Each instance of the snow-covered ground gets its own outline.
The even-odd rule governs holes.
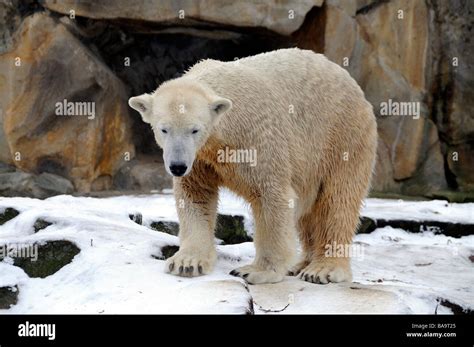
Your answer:
[[[177,221],[172,193],[138,196],[124,196],[109,198],[95,198],[59,196],[43,200],[24,198],[0,198],[0,212],[11,206],[22,213],[0,227],[0,244],[30,244],[55,240],[70,240],[82,250],[70,263],[54,274],[45,278],[29,278],[23,270],[13,265],[9,257],[0,263],[0,287],[17,285],[19,289],[18,303],[8,310],[0,310],[0,313],[245,313],[253,310],[256,314],[273,313],[409,313],[453,313],[449,307],[437,304],[441,299],[465,309],[474,310],[474,236],[454,238],[428,232],[414,234],[389,227],[378,229],[372,233],[356,235],[354,244],[355,256],[352,262],[354,279],[352,283],[320,285],[307,283],[290,276],[279,284],[247,286],[244,281],[227,274],[234,268],[250,262],[254,255],[253,243],[218,245],[218,261],[213,274],[196,278],[180,278],[164,273],[164,261],[157,259],[164,245],[178,245],[178,238],[146,227],[152,222],[160,220]],[[362,214],[373,218],[434,220],[474,224],[474,204],[449,204],[443,201],[407,202],[392,200],[368,199]],[[221,194],[219,212],[227,214],[244,215],[247,229],[252,232],[253,224],[248,208],[243,201],[225,191]],[[33,225],[39,217],[55,224],[35,233]],[[142,213],[143,225],[135,224],[128,216],[134,213]]]

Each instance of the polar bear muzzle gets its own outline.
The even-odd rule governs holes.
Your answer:
[[[177,176],[178,177],[183,176],[187,170],[188,166],[184,163],[178,162],[172,162],[169,167],[170,171],[171,172],[173,176]]]

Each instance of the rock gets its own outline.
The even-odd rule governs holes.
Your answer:
[[[372,179],[372,187],[371,194],[379,194],[382,192],[400,193],[400,183],[395,181],[393,177],[393,168],[391,158],[391,144],[384,141],[379,131],[377,151],[377,159],[374,172]]]
[[[315,7],[307,14],[306,19],[300,28],[290,36],[294,42],[296,46],[303,49],[308,49],[318,53],[324,53],[325,43],[326,19],[326,13],[324,5],[322,8]]]
[[[137,213],[133,214],[129,214],[129,219],[136,223],[140,225],[142,225],[143,217],[142,219],[142,214],[140,213]]]
[[[427,150],[431,144],[425,142],[425,124],[429,125],[433,130],[432,123],[424,118],[416,119],[404,116],[400,118],[393,116],[388,118],[383,118],[379,120],[379,133],[380,137],[386,144],[390,146],[390,152],[393,171],[393,178],[397,181],[405,180],[412,177],[415,173],[422,159],[423,160]],[[441,165],[440,169],[442,172],[443,168]]]
[[[235,244],[252,241],[252,239],[248,236],[244,226],[244,218],[240,216],[227,215],[217,214],[215,236],[220,239],[226,244]],[[165,221],[159,221],[150,223],[150,227],[155,230],[177,236],[179,232],[179,224],[175,222]]]
[[[7,287],[0,287],[0,309],[4,309],[7,310],[11,308],[11,306],[16,305],[18,300],[19,291],[18,286],[9,286]]]
[[[2,225],[10,220],[14,218],[20,214],[20,212],[13,208],[7,208],[1,213],[0,214],[0,225]]]
[[[469,140],[468,142],[458,144],[448,145],[448,148],[446,152],[446,158],[450,172],[455,176],[456,185],[462,192],[470,192],[474,191],[474,142]]]
[[[44,12],[40,12],[26,18],[16,33],[13,48],[0,56],[0,81],[6,81],[0,84],[0,108],[5,110],[3,127],[6,140],[12,154],[17,153],[22,159],[15,161],[15,165],[22,170],[33,173],[48,172],[71,179],[76,189],[80,192],[90,191],[92,183],[99,177],[105,175],[112,176],[121,164],[126,153],[133,158],[134,148],[130,138],[127,99],[124,86],[104,64],[70,32],[64,24],[50,17]],[[74,106],[86,106],[81,113],[76,109],[73,116],[60,115],[59,105],[69,101]],[[15,57],[21,58],[21,66],[15,66]],[[11,80],[14,75],[15,81]]]
[[[161,256],[155,257],[161,260],[167,259],[171,257],[179,250],[179,246],[173,246],[169,245],[161,248]]]
[[[243,223],[244,219],[242,216],[224,215],[218,213],[216,224],[216,237],[224,241],[224,244],[235,244],[252,241],[252,239],[248,236]]]
[[[354,53],[350,60],[349,71],[354,72],[361,68],[361,73],[355,73],[362,88],[368,95],[369,100],[378,109],[380,102],[390,99],[399,99],[403,101],[415,100],[422,101],[421,97],[426,91],[425,69],[427,62],[427,51],[429,39],[428,22],[429,24],[428,9],[424,1],[397,0],[381,3],[370,11],[356,16],[359,28],[356,46]],[[403,9],[403,18],[399,19],[399,9]],[[337,45],[337,38],[332,42]]]
[[[17,171],[18,172],[13,172],[0,174],[0,193],[1,195],[10,197],[17,196],[31,197],[43,199],[52,196],[64,194],[71,194],[74,190],[72,183],[68,180],[62,177],[53,174],[45,173],[38,175]]]
[[[33,196],[33,193],[31,187],[33,179],[33,175],[28,173],[20,172],[9,172],[0,174],[0,195],[9,197],[18,196]]]
[[[0,162],[15,165],[24,172],[15,176],[13,167],[0,164],[0,195],[44,197],[69,192],[69,188],[51,191],[33,182],[32,174],[50,173],[70,180],[79,192],[118,190],[147,192],[171,187],[171,179],[164,170],[151,130],[135,112],[128,115],[127,96],[150,91],[163,81],[177,76],[196,61],[208,57],[230,60],[236,57],[295,45],[322,53],[347,69],[360,85],[378,117],[379,143],[373,188],[376,192],[430,196],[440,191],[450,190],[465,193],[474,190],[474,116],[472,112],[474,99],[474,42],[471,38],[474,3],[469,1],[350,0],[304,0],[299,2],[274,0],[263,3],[223,1],[217,6],[214,0],[162,2],[158,4],[144,0],[133,3],[121,0],[106,5],[95,1],[37,1],[0,0]],[[64,100],[96,102],[96,117],[91,121],[83,117],[67,118],[55,116],[55,103]],[[391,99],[397,102],[420,102],[421,118],[416,120],[406,117],[380,117],[381,103]],[[84,20],[67,19],[71,9]],[[124,65],[124,52],[132,63],[132,68]],[[134,148],[139,153],[150,157],[134,159]],[[21,66],[15,67],[15,57],[22,58]]]
[[[48,196],[58,195],[63,194],[70,194],[73,192],[74,188],[70,181],[60,176],[48,173],[43,173],[35,177],[34,181],[37,188],[41,190]]]
[[[350,58],[356,42],[357,24],[355,18],[351,16],[355,15],[355,1],[351,0],[335,0],[328,2],[325,10],[326,24],[324,34],[324,54],[331,60],[344,67],[344,58]],[[337,43],[337,38],[341,38],[344,37],[343,44]]]
[[[366,13],[372,10],[377,6],[381,5],[385,1],[375,0],[356,0],[356,14],[365,13]]]
[[[171,313],[202,314],[220,314],[225,313],[243,315],[249,315],[254,314],[254,302],[249,290],[248,285],[238,280],[231,279],[215,280],[211,278],[206,280],[196,281],[190,281],[189,285],[183,286],[177,289],[177,295],[180,299],[180,307],[186,307],[186,310],[180,309],[175,309],[171,308]],[[205,298],[204,300],[195,298]]]
[[[377,228],[375,221],[370,218],[363,216],[361,217],[360,218],[360,223],[357,232],[359,234],[367,233],[371,233],[373,231]]]
[[[0,55],[9,50],[13,43],[13,36],[21,22],[20,14],[18,8],[18,0],[0,0]],[[0,161],[7,163],[13,163],[12,157],[8,143],[8,142],[5,136],[3,127],[5,110],[0,101]],[[7,82],[0,72],[0,85],[1,85]]]
[[[44,278],[52,275],[71,262],[76,255],[80,252],[80,249],[72,242],[64,240],[58,241],[50,241],[43,244],[34,244],[33,247],[38,247],[38,258],[35,262],[30,258],[22,258],[14,257],[14,265],[23,269],[29,277],[36,278]]]
[[[111,175],[107,174],[103,175],[101,175],[94,180],[91,185],[91,191],[107,191],[111,189],[112,187],[112,183],[113,179]]]
[[[434,115],[435,120],[441,132],[447,137],[448,143],[452,144],[465,142],[474,135],[474,116],[471,111],[474,104],[474,57],[471,53],[474,49],[474,43],[472,39],[472,16],[474,12],[474,2],[457,0],[449,2],[436,1],[430,0],[427,4],[431,12],[430,28],[432,32],[429,52],[432,64],[430,74],[433,91]]]
[[[424,220],[396,220],[374,219],[365,216],[361,218],[361,223],[357,233],[372,233],[375,229],[389,226],[393,228],[398,228],[409,232],[416,233],[427,231],[432,231],[435,233],[440,233],[447,236],[458,238],[465,236],[474,235],[474,224],[464,224],[458,223]]]
[[[474,201],[474,192],[465,192],[451,191],[445,190],[447,191],[437,191],[429,194],[428,197],[432,199],[437,199],[446,200],[452,203],[473,203]]]
[[[53,224],[53,223],[47,221],[43,219],[40,218],[36,220],[33,226],[35,233],[43,229],[44,229]]]
[[[443,157],[440,148],[440,143],[436,129],[433,127],[432,131],[425,133],[425,143],[432,143],[432,145],[426,147],[425,153],[420,152],[421,163],[416,172],[411,179],[404,181],[401,187],[401,193],[408,195],[421,195],[428,196],[431,192],[448,189],[445,173]]]
[[[381,192],[371,191],[368,196],[369,198],[384,199],[398,200],[411,201],[428,201],[432,199],[427,196],[422,196],[406,195],[395,193],[385,193]]]
[[[19,9],[19,0],[1,0],[0,3],[0,54],[9,50],[9,49],[13,43],[13,37],[14,33],[20,24],[21,22],[21,17]]]
[[[0,174],[7,173],[15,172],[16,170],[17,169],[13,166],[9,164],[0,162]]]
[[[319,39],[324,43],[322,51],[332,60],[346,68],[359,83],[367,98],[372,104],[378,119],[379,138],[378,157],[373,184],[374,191],[419,195],[446,189],[448,184],[445,175],[445,160],[443,156],[443,143],[439,140],[438,129],[431,119],[429,102],[430,82],[428,78],[430,58],[428,53],[431,37],[434,33],[430,28],[430,11],[425,1],[413,2],[405,0],[386,1],[348,1],[330,0],[323,8],[324,35]],[[381,104],[390,100],[397,102],[418,102],[420,106],[420,119],[407,116],[380,117]],[[344,66],[344,58],[348,58],[348,66]],[[399,18],[399,10],[403,11],[403,18]]]
[[[446,189],[447,185],[444,170],[444,162],[436,127],[432,121],[424,117],[419,118],[390,116],[378,119],[379,136],[378,161],[373,187],[378,191],[388,191],[411,195],[424,195],[430,192]],[[385,182],[388,173],[393,182]],[[384,165],[389,167],[381,167]]]
[[[122,166],[114,177],[113,186],[115,190],[135,190],[148,192],[153,190],[158,191],[172,187],[172,178],[166,171],[163,164],[149,158],[150,159],[138,160],[133,160]]]
[[[474,73],[468,73],[474,66],[473,54],[474,44],[470,38],[469,27],[472,23],[473,3],[457,1],[451,3],[397,0],[388,2],[367,2],[357,9],[357,37],[348,69],[358,81],[377,112],[381,103],[389,98],[401,101],[420,101],[424,118],[431,118],[418,124],[413,121],[400,120],[395,124],[379,122],[380,137],[391,149],[398,133],[401,141],[391,153],[398,157],[379,156],[377,174],[376,180],[375,190],[399,191],[405,194],[428,194],[447,187],[468,191],[474,187],[474,173],[472,169],[474,153],[472,142],[474,131],[474,117],[470,111],[473,107],[474,93]],[[388,182],[387,176],[393,177],[394,181],[409,180],[400,184]],[[458,152],[461,159],[452,162],[452,152]],[[430,144],[420,147],[422,138],[429,139]],[[391,169],[381,161],[392,160]],[[403,10],[404,19],[398,19],[399,9]],[[455,56],[459,63],[457,67],[452,66]]]
[[[474,314],[474,310],[464,307],[461,306],[449,300],[442,298],[438,298],[437,301],[440,305],[446,307],[450,309],[454,315],[472,315]],[[434,313],[437,314],[437,312]]]
[[[165,221],[158,221],[156,222],[152,222],[150,225],[151,228],[155,230],[176,236],[178,235],[179,231],[179,224],[175,222]]]
[[[313,9],[306,21],[294,36],[300,46],[324,53],[330,59],[348,70],[358,82],[373,106],[378,119],[379,141],[375,173],[372,186],[375,191],[419,195],[446,189],[445,162],[442,149],[443,145],[439,139],[437,127],[430,118],[430,106],[427,102],[430,89],[429,82],[425,76],[429,66],[428,53],[431,33],[429,29],[430,18],[428,6],[423,2],[401,0],[389,1],[352,0],[346,1],[328,0],[321,9]],[[418,102],[420,107],[420,119],[407,116],[392,116],[380,117],[381,104],[390,100],[397,102]],[[403,10],[403,19],[398,18],[400,8]]]
[[[270,286],[264,285],[253,285],[247,287],[254,301],[256,313],[276,312],[280,311],[284,314],[330,314],[336,312],[350,312],[354,314],[382,314],[387,312],[401,314],[405,314],[409,312],[408,307],[404,301],[401,301],[397,292],[390,292],[381,286],[365,285],[354,283],[348,283],[324,286],[317,285],[307,282],[288,278],[283,281]],[[291,302],[289,299],[289,294],[291,294]],[[352,288],[358,288],[358,290],[350,289]],[[354,261],[353,264],[358,262]]]
[[[321,6],[324,0],[303,0],[296,2],[288,0],[274,0],[256,3],[247,1],[241,2],[230,0],[222,0],[218,4],[213,0],[205,0],[197,2],[183,0],[175,2],[164,1],[160,2],[152,2],[144,0],[139,0],[132,3],[124,0],[120,0],[105,4],[91,0],[87,0],[79,2],[71,0],[60,1],[52,0],[44,0],[44,6],[49,9],[69,16],[70,10],[74,10],[76,16],[80,16],[97,19],[122,19],[146,21],[161,23],[185,25],[207,22],[206,24],[217,24],[229,26],[256,27],[263,27],[281,34],[288,35],[297,30],[303,22],[307,13],[314,6]],[[184,14],[184,20],[177,17]]]
[[[327,0],[326,3],[327,6],[334,7],[340,9],[345,12],[348,16],[354,17],[358,8],[362,5],[360,4],[361,0]]]
[[[474,172],[473,168],[474,148],[474,116],[472,112],[474,105],[474,57],[472,53],[474,49],[474,42],[472,38],[472,18],[474,11],[474,3],[470,1],[457,1],[446,2],[429,0],[427,4],[430,10],[430,44],[428,52],[430,65],[427,70],[431,93],[428,99],[432,112],[432,118],[436,124],[441,137],[446,144],[443,153],[448,164],[446,167],[452,188],[457,188],[462,191],[472,191],[474,187]],[[458,152],[458,160],[453,160],[453,152]]]

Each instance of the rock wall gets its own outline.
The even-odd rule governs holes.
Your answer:
[[[443,1],[439,0],[327,0],[235,2],[224,0],[217,7],[215,1],[114,1],[0,0],[0,162],[14,165],[19,170],[35,174],[46,172],[71,179],[76,191],[119,189],[149,189],[159,182],[170,182],[149,177],[164,170],[151,170],[138,179],[125,179],[124,172],[138,172],[151,161],[132,160],[139,147],[151,147],[150,131],[145,131],[136,114],[127,108],[126,99],[133,93],[145,91],[144,77],[129,72],[140,71],[156,84],[173,77],[190,62],[208,56],[225,60],[282,47],[297,46],[323,53],[349,71],[362,87],[378,118],[379,134],[378,158],[373,186],[375,192],[430,196],[446,190],[474,191],[474,136],[473,93],[474,87],[472,30],[474,2],[466,0]],[[64,100],[94,103],[95,117],[57,116],[56,103]],[[418,114],[385,114],[384,105],[399,105],[403,103],[420,109]],[[131,69],[123,68],[127,50],[133,60]],[[148,152],[157,157],[156,149]]]
[[[16,34],[16,40],[9,51],[0,56],[1,83],[0,88],[0,106],[2,110],[3,130],[3,137],[8,146],[9,156],[0,159],[9,162],[24,171],[38,173],[47,172],[63,176],[71,180],[78,191],[85,192],[90,191],[96,185],[111,186],[113,176],[127,153],[133,156],[134,150],[128,130],[130,121],[128,115],[127,96],[121,81],[72,34],[64,23],[43,13],[37,13],[25,18]],[[65,102],[87,102],[93,112],[73,115],[69,115],[65,112],[58,114],[58,104]],[[3,148],[2,157],[7,151]]]
[[[474,3],[470,1],[400,0],[383,1],[343,0],[327,0],[323,6],[312,13],[311,18],[294,35],[299,45],[325,54],[333,61],[345,67],[358,82],[373,106],[378,119],[379,136],[378,159],[373,187],[375,191],[417,195],[430,195],[434,192],[449,189],[472,191],[474,182],[474,115],[472,111],[474,76],[472,69],[474,65],[472,34]],[[420,116],[393,115],[385,116],[381,114],[381,105],[390,101],[395,102],[419,102]]]
[[[203,0],[199,1],[187,0],[160,1],[138,0],[132,2],[127,0],[105,1],[84,0],[80,1],[72,0],[44,0],[44,7],[68,15],[72,8],[77,15],[97,19],[117,19],[124,18],[155,23],[165,23],[169,25],[198,25],[202,23],[220,25],[244,27],[254,27],[261,26],[281,34],[288,35],[297,30],[304,20],[307,12],[314,6],[321,6],[324,0],[311,0],[285,1],[273,0],[260,1],[210,0]]]

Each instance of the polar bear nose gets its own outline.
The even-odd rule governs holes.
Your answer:
[[[187,170],[187,166],[183,163],[171,163],[171,164],[169,167],[169,168],[171,172],[174,176],[182,176],[186,171]]]

